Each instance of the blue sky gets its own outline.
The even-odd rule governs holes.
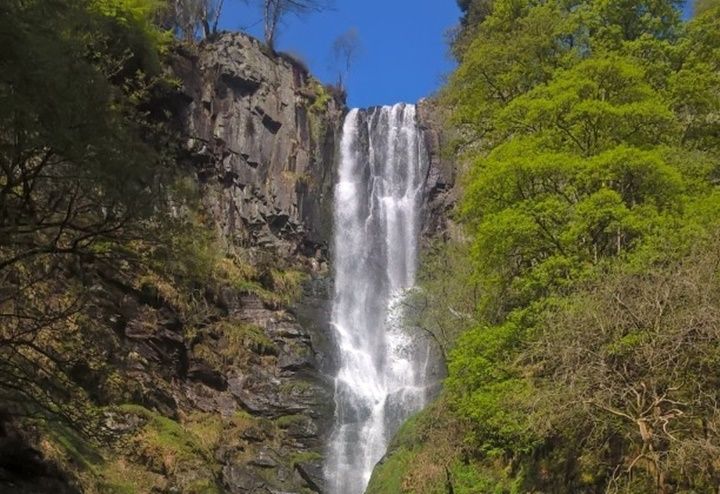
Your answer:
[[[693,1],[691,0],[685,0],[682,5],[683,14],[683,18],[687,20],[691,18],[692,14],[693,6]]]
[[[347,81],[349,106],[363,107],[400,102],[413,102],[432,93],[441,85],[443,76],[452,70],[454,65],[449,55],[444,33],[459,22],[460,13],[454,0],[334,0],[334,10],[301,18],[290,16],[284,21],[276,46],[279,50],[298,55],[308,64],[313,74],[324,82],[336,82],[338,70],[331,67],[333,40],[351,28],[356,28],[363,46]],[[248,31],[255,36],[262,37],[262,25],[260,11],[255,7],[246,5],[240,0],[226,0],[221,26],[226,29]]]
[[[306,62],[315,76],[324,82],[337,81],[338,70],[332,66],[332,43],[338,36],[352,28],[357,30],[362,43],[361,51],[345,83],[348,89],[348,102],[350,106],[364,107],[401,102],[414,102],[433,93],[442,83],[443,77],[453,69],[454,63],[449,55],[445,33],[459,22],[460,13],[455,0],[334,0],[334,8],[329,11],[300,18],[291,15],[285,20],[277,40],[277,49],[297,55]],[[258,1],[226,0],[221,25],[224,29],[245,31],[262,38],[262,24]],[[684,18],[690,17],[692,2],[688,1],[683,8]]]

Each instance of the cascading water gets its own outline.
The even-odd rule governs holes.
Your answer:
[[[423,406],[425,399],[426,371],[429,355],[428,348],[404,331],[399,308],[404,292],[414,284],[417,259],[419,223],[428,158],[417,123],[415,106],[400,104],[369,110],[351,110],[344,122],[338,181],[335,188],[334,220],[335,286],[332,317],[339,354],[339,368],[335,381],[335,424],[325,469],[325,474],[331,494],[359,494],[364,491],[375,465],[385,452],[388,442],[403,420]]]

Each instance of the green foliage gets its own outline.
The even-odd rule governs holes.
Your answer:
[[[540,86],[513,100],[498,115],[500,129],[514,135],[529,135],[537,138],[536,145],[544,149],[566,150],[584,156],[591,156],[620,144],[638,147],[656,146],[660,144],[670,144],[675,137],[674,116],[658,94],[645,80],[645,74],[629,57],[605,56],[601,58],[590,58],[567,70],[559,70],[548,84]]]
[[[89,402],[92,377],[84,381],[70,375],[73,367],[99,370],[96,348],[83,344],[83,338],[96,336],[83,311],[86,307],[93,263],[112,258],[119,264],[121,246],[147,233],[143,224],[162,208],[163,193],[157,185],[166,174],[166,134],[144,109],[164,85],[159,69],[159,54],[148,32],[99,10],[90,1],[32,0],[9,0],[0,11],[0,38],[4,39],[0,63],[0,282],[4,291],[0,307],[0,396],[16,414],[40,414],[39,410],[70,421],[87,432],[96,425]]]
[[[408,492],[403,486],[403,475],[406,471],[413,455],[410,451],[402,450],[395,453],[378,468],[374,471],[373,476],[370,482],[370,487],[366,490],[367,494],[384,494]]]
[[[291,463],[294,465],[306,463],[313,463],[322,462],[323,456],[319,453],[311,451],[306,451],[304,452],[297,453],[292,456]]]
[[[282,416],[275,420],[277,426],[282,429],[286,429],[294,425],[298,425],[306,423],[307,417],[303,415],[286,415]]]
[[[715,424],[718,410],[696,398],[701,394],[714,404],[717,386],[706,364],[717,361],[716,320],[718,201],[718,119],[720,100],[720,12],[711,7],[684,25],[674,1],[588,0],[575,2],[498,0],[494,2],[462,2],[466,17],[455,47],[460,63],[442,96],[460,140],[456,157],[467,164],[458,212],[463,238],[444,247],[435,246],[411,300],[421,307],[419,325],[445,338],[449,373],[439,405],[412,421],[414,433],[398,439],[396,460],[392,454],[370,483],[375,492],[599,492],[613,488],[629,492],[703,492],[716,482],[717,440],[703,424]],[[438,421],[438,428],[416,426],[431,415]],[[442,468],[430,469],[428,459],[442,457]]]
[[[290,270],[270,269],[271,289],[283,303],[287,304],[291,303],[299,298],[301,294],[301,286],[306,277],[304,273],[299,271],[288,269]]]
[[[715,0],[695,0],[693,3],[693,15],[697,16],[701,15],[707,11],[716,8],[718,4]]]
[[[436,409],[438,404],[431,404],[428,409],[407,419],[402,425],[393,438],[388,448],[387,454],[374,470],[367,488],[367,493],[378,494],[412,492],[415,486],[410,484],[407,478],[413,471],[421,469],[419,454],[423,445],[423,441],[428,439],[425,429],[418,419],[424,415],[428,415],[432,409]],[[424,485],[425,492],[435,492],[428,485]]]
[[[148,494],[168,487],[167,477],[171,477],[176,484],[174,489],[196,494],[215,494],[220,492],[215,479],[217,472],[211,456],[213,446],[211,438],[220,436],[223,426],[219,417],[200,414],[190,417],[183,424],[140,406],[127,404],[103,409],[104,413],[112,415],[114,419],[127,420],[133,425],[120,437],[113,437],[111,441],[92,441],[64,424],[52,421],[42,425],[47,440],[43,445],[45,455],[72,472],[74,478],[83,491],[92,494],[116,493],[121,494]]]
[[[219,350],[205,341],[193,346],[193,354],[204,359],[218,369],[222,369],[232,365],[247,364],[253,355],[260,356],[277,355],[278,349],[275,343],[267,337],[264,331],[259,327],[239,321],[223,320],[204,329],[205,333],[218,340]]]
[[[657,40],[673,39],[677,35],[682,2],[675,0],[602,0],[585,3],[579,10],[581,19],[585,22],[594,45],[598,47],[617,49],[625,42],[647,37]]]
[[[321,83],[316,81],[314,85],[315,85],[315,91],[314,100],[312,104],[309,108],[310,111],[316,113],[322,113],[327,107],[327,106],[332,99],[332,95],[330,91]]]
[[[450,403],[458,413],[477,424],[472,433],[474,437],[468,439],[474,441],[483,453],[490,456],[503,454],[508,450],[519,453],[529,452],[536,440],[527,420],[527,411],[524,404],[533,393],[532,385],[521,378],[511,366],[503,364],[516,345],[520,329],[518,324],[510,322],[500,325],[470,330],[461,336],[450,360],[449,375],[446,385],[451,397]]]
[[[104,49],[114,48],[130,54],[137,59],[140,65],[147,73],[149,68],[153,75],[160,71],[160,55],[168,49],[172,40],[172,33],[161,29],[155,22],[161,11],[167,7],[165,0],[90,0],[90,9],[99,13],[106,18],[106,27],[113,35],[120,35],[119,39],[107,40],[113,43],[105,45]]]
[[[127,451],[122,454],[133,462],[129,465],[120,459],[105,464],[102,476],[116,482],[115,489],[121,492],[151,492],[151,486],[138,483],[138,478],[130,478],[124,482],[117,477],[118,470],[133,472],[137,476],[149,478],[147,472],[164,472],[175,477],[180,484],[178,488],[184,492],[199,494],[214,494],[220,492],[215,479],[218,473],[212,457],[212,442],[199,435],[210,433],[218,437],[222,426],[217,418],[209,417],[196,417],[185,425],[137,405],[123,405],[116,408],[118,413],[140,417],[145,423],[127,439]]]
[[[455,107],[451,119],[456,123],[470,128],[481,139],[492,129],[494,112],[514,97],[549,79],[553,70],[569,50],[557,43],[556,34],[565,30],[557,2],[550,2],[531,9],[526,3],[509,1],[495,2],[493,12],[479,27],[479,32],[463,55],[462,62],[450,80],[449,90],[445,94],[447,104]]]
[[[467,269],[467,260],[470,247],[469,242],[463,241],[437,242],[423,253],[418,274],[418,286],[406,295],[404,315],[407,321],[406,326],[418,328],[431,336],[438,345],[445,358],[455,344],[459,333],[468,325],[475,321],[475,309],[481,294],[472,270]]]

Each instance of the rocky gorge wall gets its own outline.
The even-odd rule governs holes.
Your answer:
[[[188,161],[197,171],[204,203],[230,250],[243,249],[259,257],[270,255],[275,260],[303,265],[310,275],[304,285],[303,297],[290,307],[271,311],[256,298],[245,296],[235,308],[238,317],[264,329],[267,336],[283,350],[274,364],[246,370],[246,377],[228,379],[229,391],[250,414],[268,417],[302,416],[307,420],[299,432],[303,441],[286,443],[280,455],[257,440],[258,457],[226,467],[230,492],[299,492],[303,489],[323,492],[322,458],[332,418],[332,389],[329,377],[335,369],[328,314],[332,287],[329,246],[332,235],[332,195],[342,123],[347,110],[343,101],[311,77],[303,66],[292,59],[268,54],[258,41],[240,34],[226,34],[213,43],[202,45],[196,54],[180,53],[173,66],[181,81],[185,104],[180,113]],[[430,159],[425,185],[426,200],[422,216],[423,246],[446,234],[448,213],[454,203],[455,170],[453,164],[441,156],[444,139],[441,129],[442,117],[430,99],[418,104],[418,118]],[[291,457],[301,454],[306,461],[293,463]],[[298,386],[303,388],[299,399],[297,393]],[[281,392],[289,386],[293,393]],[[294,482],[280,481],[294,477]]]
[[[323,456],[333,421],[333,345],[330,327],[332,199],[341,126],[347,110],[342,95],[314,79],[300,61],[268,52],[260,42],[242,34],[228,33],[194,47],[176,47],[169,66],[178,88],[162,110],[171,115],[171,125],[180,142],[177,166],[188,174],[200,194],[202,223],[213,228],[226,258],[241,258],[260,278],[245,287],[219,276],[211,285],[198,287],[192,297],[185,297],[165,279],[135,271],[132,266],[92,266],[87,275],[92,291],[89,312],[93,348],[103,363],[78,368],[74,379],[92,397],[105,428],[115,439],[98,449],[63,427],[52,431],[32,427],[17,435],[0,420],[0,491],[11,493],[199,493],[263,494],[324,492]],[[424,244],[445,233],[447,214],[453,200],[454,170],[439,152],[443,144],[439,117],[430,101],[420,102],[418,115],[430,156],[423,221]],[[3,457],[24,465],[25,478],[3,463]],[[300,289],[290,297],[277,295],[296,283]],[[50,442],[62,448],[45,448]]]
[[[198,234],[212,240],[179,239],[194,254],[210,258],[210,278],[176,285],[165,267],[90,264],[83,269],[90,287],[84,345],[99,357],[97,362],[82,362],[71,377],[92,399],[90,415],[97,417],[106,436],[101,442],[77,434],[71,426],[25,424],[19,427],[8,417],[0,417],[0,492],[7,493],[257,493],[323,492],[322,455],[333,416],[332,381],[326,377],[331,361],[327,310],[331,283],[329,264],[335,150],[345,109],[343,98],[311,77],[299,61],[267,51],[258,41],[241,34],[224,34],[214,41],[174,48],[169,68],[178,85],[153,111],[168,115],[173,147],[166,151],[177,158],[178,174],[190,183],[199,201],[188,215],[197,218]]]
[[[450,137],[446,131],[444,109],[429,97],[418,102],[417,107],[419,124],[423,134],[430,162],[428,168],[428,173],[425,183],[425,202],[423,210],[421,241],[421,249],[427,249],[433,241],[440,239],[446,239],[452,229],[451,212],[455,205],[458,197],[458,191],[456,186],[457,174],[457,166],[454,160],[447,155],[447,148],[449,144]]]
[[[300,255],[325,261],[332,220],[331,210],[335,152],[345,107],[342,97],[310,76],[303,64],[287,56],[270,54],[259,41],[239,33],[228,33],[211,43],[204,44],[193,54],[180,52],[174,63],[174,70],[182,82],[182,89],[188,104],[182,111],[182,131],[187,137],[186,145],[203,183],[206,203],[230,245],[257,248],[269,248],[283,255]]]
[[[183,104],[177,114],[185,146],[184,158],[197,173],[203,203],[229,251],[241,251],[253,261],[292,266],[306,273],[301,298],[291,304],[273,308],[256,295],[244,294],[228,303],[230,316],[261,329],[277,350],[242,367],[225,371],[226,388],[214,403],[233,401],[249,415],[282,424],[271,435],[252,434],[244,439],[242,461],[227,461],[223,470],[223,483],[231,493],[322,491],[321,457],[333,412],[331,383],[324,372],[332,366],[327,315],[330,289],[329,247],[332,225],[332,190],[334,183],[336,149],[345,108],[343,98],[311,77],[299,61],[269,53],[257,40],[239,33],[222,35],[217,41],[201,45],[196,53],[178,52],[172,67],[182,83]],[[228,414],[221,406],[211,405],[215,411]]]

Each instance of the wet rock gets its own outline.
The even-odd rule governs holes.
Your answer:
[[[253,459],[252,459],[247,463],[250,465],[262,468],[274,468],[278,466],[278,462],[274,459],[271,451],[267,448],[262,448]]]
[[[257,476],[256,472],[251,467],[243,465],[231,464],[223,467],[222,472],[222,480],[223,484],[230,494],[245,494],[257,492],[258,489],[264,486],[265,482]]]
[[[278,361],[278,366],[286,375],[289,371],[292,373],[303,370],[312,370],[316,368],[315,356],[310,345],[303,342],[286,342],[282,345]]]
[[[227,382],[224,376],[220,372],[209,365],[208,363],[201,360],[192,360],[189,367],[187,375],[188,379],[198,381],[218,391],[224,391],[227,387]]]
[[[293,416],[291,420],[286,420],[285,424],[280,426],[285,429],[286,434],[289,438],[302,440],[307,439],[314,439],[318,437],[319,431],[317,424],[307,416],[300,415],[298,416]]]
[[[287,320],[277,321],[273,320],[268,324],[267,331],[270,336],[274,338],[304,338],[308,336],[306,332],[299,324]]]
[[[457,171],[456,163],[446,158],[442,151],[443,146],[452,140],[452,136],[448,135],[444,121],[447,116],[443,114],[442,108],[431,99],[422,99],[417,106],[418,113],[417,117],[423,133],[430,160],[425,186],[426,200],[423,213],[422,241],[427,244],[434,238],[447,238],[451,233],[451,211],[454,207],[458,198],[458,192],[456,187]]]
[[[317,493],[322,494],[324,490],[324,486],[323,467],[322,462],[318,460],[319,461],[307,462],[299,462],[295,464],[295,469],[306,483],[308,488]]]
[[[145,421],[137,415],[133,414],[113,412],[106,412],[104,415],[104,424],[107,429],[113,433],[120,434],[125,434],[133,432],[140,428]]]
[[[242,438],[250,442],[262,442],[266,440],[267,436],[263,430],[257,427],[251,427],[242,432]]]

